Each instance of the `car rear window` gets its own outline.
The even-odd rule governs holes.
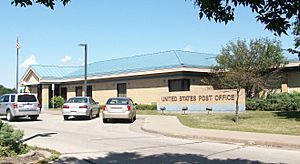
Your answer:
[[[37,100],[35,96],[33,95],[18,95],[18,102],[36,102]]]
[[[127,105],[128,104],[128,100],[126,99],[109,99],[107,102],[107,104],[112,105]]]
[[[87,101],[88,103],[87,98],[71,98],[66,102],[69,103],[87,103]]]

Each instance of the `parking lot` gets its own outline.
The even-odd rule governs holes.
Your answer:
[[[70,162],[77,163],[108,163],[114,161],[114,163],[124,163],[124,161],[132,163],[170,163],[181,162],[192,163],[199,162],[197,163],[209,162],[213,163],[217,162],[221,163],[260,162],[274,162],[295,163],[300,160],[300,152],[297,151],[245,146],[241,145],[217,143],[206,141],[178,139],[143,132],[140,128],[143,123],[143,116],[138,116],[137,120],[133,123],[128,123],[127,121],[123,121],[103,124],[101,117],[90,120],[76,119],[65,121],[60,113],[51,114],[49,113],[42,113],[37,122],[24,119],[9,123],[16,127],[24,130],[25,135],[24,139],[27,144],[54,149],[62,153],[61,159],[57,163],[66,163]]]

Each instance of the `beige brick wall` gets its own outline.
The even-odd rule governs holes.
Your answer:
[[[142,104],[148,104],[157,103],[160,99],[160,95],[164,95],[169,93],[168,84],[168,80],[175,79],[179,79],[186,78],[190,79],[190,91],[202,91],[211,90],[212,88],[211,86],[201,85],[201,81],[202,77],[189,77],[175,76],[171,78],[147,78],[143,79],[131,80],[112,82],[105,82],[89,84],[87,85],[92,85],[93,89],[93,99],[100,104],[105,104],[108,98],[117,96],[117,83],[127,83],[127,97],[130,97],[135,103]],[[67,98],[75,96],[75,87],[80,85],[63,85],[60,87],[67,87]]]
[[[67,89],[67,99],[70,99],[68,98],[76,96],[75,89],[75,85],[72,85],[68,86],[63,86],[61,87],[66,87]]]
[[[288,75],[288,92],[290,93],[294,91],[300,92],[300,71],[297,71],[293,72],[289,72]]]
[[[38,83],[39,81],[37,76],[32,72],[31,71],[27,79],[24,80],[28,83]]]
[[[103,82],[105,83],[97,83],[93,85],[92,84],[93,90],[93,94],[92,92],[93,98],[94,100],[100,104],[105,104],[108,98],[112,97],[116,97],[117,95],[117,93],[116,84],[108,82]]]

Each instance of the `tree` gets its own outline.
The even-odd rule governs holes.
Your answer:
[[[294,44],[294,50],[293,48],[289,48],[288,51],[293,54],[297,54],[300,62],[300,18],[299,18],[294,22],[294,26],[292,34],[295,35]]]
[[[0,95],[6,94],[9,93],[15,93],[15,89],[13,89],[5,88],[4,86],[0,85]]]
[[[261,22],[261,23],[265,24],[265,28],[272,31],[276,34],[281,35],[282,33],[287,34],[287,30],[292,26],[292,20],[300,17],[300,0],[194,0],[195,6],[199,7],[199,15],[201,20],[204,15],[210,20],[212,19],[218,22],[223,22],[226,24],[230,21],[234,21],[235,14],[235,7],[240,6],[249,7],[256,16],[257,21]]]
[[[58,0],[12,0],[11,3],[11,4],[16,6],[20,5],[21,7],[25,7],[30,5],[34,5],[32,4],[35,3],[41,4],[49,8],[54,9],[55,3]],[[64,6],[68,4],[71,0],[60,0],[63,4]]]
[[[237,40],[236,43],[231,41],[222,49],[220,55],[216,57],[217,65],[212,67],[215,77],[210,79],[215,88],[219,88],[236,89],[237,91],[236,107],[235,114],[235,121],[238,121],[239,103],[239,97],[241,89],[245,88],[246,96],[249,97],[254,96],[253,93],[258,90],[263,90],[266,88],[271,87],[277,83],[280,83],[281,76],[280,71],[283,67],[282,67],[286,62],[282,52],[279,41],[266,39],[259,39],[251,40],[248,46],[246,40]]]

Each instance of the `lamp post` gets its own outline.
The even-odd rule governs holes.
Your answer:
[[[85,52],[85,56],[84,59],[85,57],[84,70],[84,96],[87,96],[87,44],[80,44],[78,45],[84,47]]]

